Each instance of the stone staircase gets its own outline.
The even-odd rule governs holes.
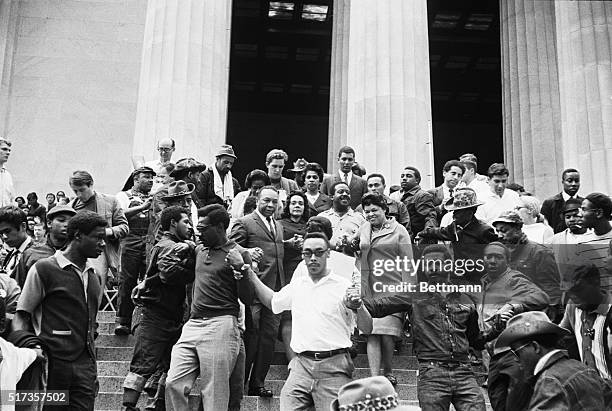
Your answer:
[[[95,410],[111,410],[116,411],[121,409],[122,389],[123,380],[128,371],[133,349],[134,341],[133,336],[114,336],[114,329],[115,312],[105,311],[98,314],[99,335],[96,341],[98,366],[98,372],[100,387]],[[282,345],[279,341],[274,357],[273,363],[267,377],[266,386],[274,392],[275,396],[269,399],[249,396],[245,396],[242,402],[242,409],[249,411],[266,411],[279,410],[279,395],[284,382],[288,375],[287,362]],[[404,405],[418,405],[416,389],[416,384],[418,364],[412,352],[410,343],[405,343],[399,355],[394,356],[394,373],[399,383],[396,389]],[[369,376],[369,371],[367,357],[365,353],[365,344],[360,344],[358,356],[354,359],[355,369],[354,378],[361,378]],[[200,388],[198,379],[190,397],[190,410],[198,410],[200,403]],[[137,406],[144,407],[144,394]]]

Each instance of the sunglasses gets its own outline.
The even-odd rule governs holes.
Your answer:
[[[302,257],[305,258],[311,258],[313,254],[317,257],[319,258],[324,256],[324,255],[328,250],[328,249],[312,251],[307,249],[302,252]]]

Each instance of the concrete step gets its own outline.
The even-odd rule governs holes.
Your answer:
[[[108,377],[124,377],[127,373],[129,369],[129,361],[98,361],[98,375]],[[393,373],[400,383],[412,385],[416,384],[417,370],[394,369]],[[268,373],[267,378],[271,380],[285,380],[288,376],[289,372],[286,366],[282,365],[272,365]],[[354,378],[364,378],[370,376],[369,368],[356,368],[354,374]]]
[[[241,409],[245,411],[280,411],[280,404],[279,397],[267,398],[263,398],[251,396],[245,396],[241,403]],[[122,395],[118,393],[108,393],[100,392],[96,400],[95,411],[101,411],[105,410],[112,411],[119,410],[122,399]],[[200,404],[200,397],[199,393],[192,393],[189,397],[189,402],[190,406],[188,411],[197,411]],[[400,400],[400,404],[404,406],[410,405],[414,406],[418,406],[418,401]],[[146,405],[142,397],[138,404],[141,409]]]

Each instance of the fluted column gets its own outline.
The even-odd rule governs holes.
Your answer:
[[[8,100],[13,62],[14,47],[16,39],[19,4],[19,0],[0,0],[0,136],[7,136],[6,124],[8,107]]]
[[[591,191],[600,191],[612,194],[612,64],[611,60],[612,48],[612,2],[602,1],[557,1],[555,5],[556,21],[556,30],[560,87],[560,101],[562,117],[561,126],[563,137],[563,157],[565,164],[578,166],[582,173],[582,185],[581,192],[585,194]]]
[[[544,198],[559,191],[560,174],[563,169],[563,158],[561,138],[560,104],[555,36],[555,5],[553,1],[530,0],[500,0],[501,33],[501,49],[504,125],[504,145],[505,161],[511,171],[511,180],[522,183],[529,191],[534,191],[539,197]]]
[[[368,172],[382,172],[390,181],[397,181],[404,166],[413,165],[420,169],[424,186],[428,187],[433,185],[433,148],[431,134],[431,102],[426,0],[335,0],[334,5],[334,19],[332,53],[330,116],[328,155],[329,170],[336,169],[337,150],[344,145],[355,147],[357,160],[365,166]]]
[[[171,137],[176,141],[177,147],[174,159],[189,155],[208,163],[213,157],[213,151],[225,141],[227,112],[232,0],[149,0],[148,4],[143,47],[133,154],[144,155],[146,159],[156,158],[155,143],[159,138]]]

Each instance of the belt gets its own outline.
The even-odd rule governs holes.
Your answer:
[[[461,366],[469,365],[468,363],[460,362],[453,362],[431,361],[419,361],[419,364],[424,365],[432,365],[444,368],[457,368]]]
[[[320,360],[324,359],[329,358],[336,355],[345,353],[349,353],[349,348],[342,348],[329,351],[304,351],[298,354],[316,360]]]

